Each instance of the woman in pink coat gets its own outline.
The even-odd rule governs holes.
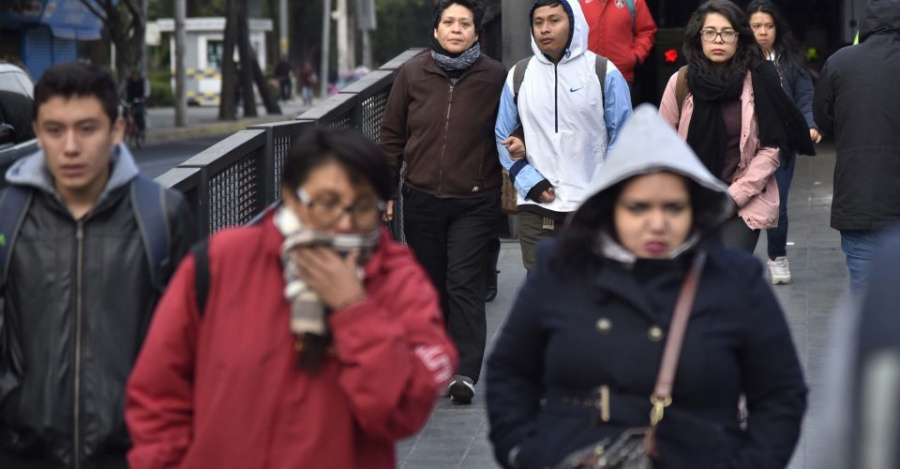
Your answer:
[[[781,88],[777,71],[766,61],[743,12],[729,0],[711,0],[699,6],[692,16],[685,30],[684,53],[687,60],[686,72],[676,73],[670,78],[660,106],[660,114],[675,127],[710,171],[729,186],[728,191],[738,207],[737,214],[722,225],[722,237],[726,246],[753,253],[761,229],[777,227],[779,208],[778,189],[773,174],[779,166],[779,148],[791,147],[804,154],[814,154],[803,117]]]

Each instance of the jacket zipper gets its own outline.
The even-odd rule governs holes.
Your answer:
[[[558,64],[554,64],[554,71],[555,87],[554,85],[555,94],[554,98],[555,98],[554,104],[555,112],[555,133],[559,133],[558,120],[558,90],[559,92],[558,85]]]
[[[80,469],[80,450],[80,378],[82,339],[83,299],[83,265],[84,243],[84,231],[83,222],[78,222],[76,229],[77,251],[77,263],[76,324],[76,330],[74,392],[74,465],[75,469]]]
[[[443,160],[446,149],[449,131],[450,118],[453,96],[454,85],[451,81],[448,94],[448,103],[445,124],[445,128],[441,151],[439,159],[439,182],[437,194],[439,198],[442,193],[443,171]]]

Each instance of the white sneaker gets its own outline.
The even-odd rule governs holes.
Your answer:
[[[778,257],[774,260],[767,260],[768,267],[771,281],[772,285],[787,284],[791,283],[791,276],[789,262],[787,258],[782,256],[783,257]]]

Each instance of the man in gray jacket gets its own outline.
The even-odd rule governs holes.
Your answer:
[[[46,71],[35,88],[34,129],[41,151],[14,163],[5,176],[9,185],[0,196],[0,261],[0,345],[0,467],[7,469],[30,468],[123,468],[130,443],[123,416],[125,384],[165,284],[197,233],[187,206],[180,194],[164,188],[139,175],[136,163],[122,142],[124,125],[119,115],[115,83],[108,71],[93,65],[75,62],[54,66]]]

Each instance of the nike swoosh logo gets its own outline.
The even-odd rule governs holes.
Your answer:
[[[579,88],[570,88],[570,92],[575,92],[583,88],[583,87]]]

